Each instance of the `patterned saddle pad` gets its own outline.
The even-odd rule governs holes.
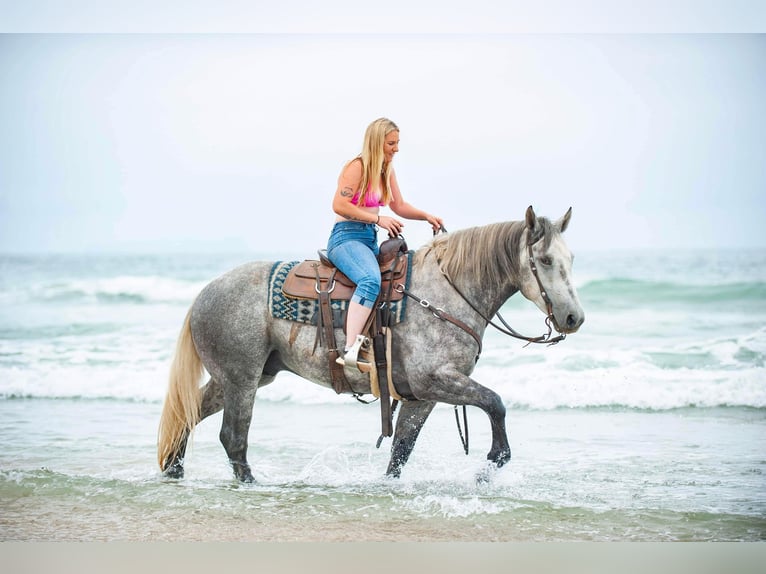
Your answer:
[[[303,262],[297,261],[276,261],[272,267],[268,284],[271,313],[274,318],[316,325],[319,311],[319,304],[317,299],[296,298],[285,295],[283,287],[290,271]],[[333,320],[335,328],[343,328],[345,321],[345,313],[348,306],[348,300],[331,299],[331,305],[333,312]],[[406,308],[406,297],[390,303],[391,319],[392,325],[404,320]],[[409,251],[406,255],[409,259],[404,280],[405,286],[409,286],[410,281],[412,257],[413,252]]]

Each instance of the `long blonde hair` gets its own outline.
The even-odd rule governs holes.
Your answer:
[[[368,190],[373,191],[377,189],[380,176],[384,176],[385,187],[380,192],[380,197],[383,204],[388,204],[391,197],[390,181],[391,163],[384,166],[384,155],[383,150],[386,136],[395,131],[399,131],[398,126],[392,121],[386,118],[379,118],[371,123],[366,129],[361,154],[355,159],[360,159],[362,163],[362,178],[359,190],[359,199],[357,205],[365,205],[365,201]]]

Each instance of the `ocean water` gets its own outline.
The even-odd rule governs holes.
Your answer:
[[[440,406],[432,413],[400,480],[385,479],[390,438],[378,450],[379,410],[285,373],[258,394],[249,440],[249,458],[257,483],[243,486],[234,480],[218,437],[221,413],[200,423],[187,456],[184,480],[163,479],[156,464],[156,433],[172,353],[186,311],[200,289],[218,275],[247,260],[288,258],[253,254],[203,255],[0,255],[0,541],[201,540],[298,540],[557,541],[561,540],[750,541],[766,540],[766,250],[738,251],[649,251],[577,253],[573,274],[587,318],[581,330],[554,347],[529,346],[489,329],[484,352],[473,377],[504,397],[513,460],[484,483],[478,481],[490,443],[489,423],[483,412],[469,408],[471,452],[462,452],[452,407]],[[501,311],[517,331],[542,334],[543,316],[518,294]]]

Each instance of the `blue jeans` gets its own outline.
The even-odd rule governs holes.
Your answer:
[[[368,308],[372,308],[380,292],[381,286],[381,279],[379,266],[377,260],[379,249],[377,242],[377,225],[351,221],[336,222],[327,244],[327,255],[330,260],[343,273],[357,285],[352,297],[352,301]]]

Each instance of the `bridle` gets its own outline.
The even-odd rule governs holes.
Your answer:
[[[530,235],[527,241],[527,253],[530,269],[537,283],[547,311],[545,322],[547,333],[534,337],[526,336],[519,333],[509,325],[498,311],[495,315],[503,325],[498,325],[477,308],[442,270],[442,273],[449,284],[471,308],[475,312],[489,325],[505,335],[526,341],[528,345],[532,343],[554,345],[566,338],[565,332],[553,337],[553,307],[552,302],[540,278],[532,248],[542,237],[535,239]],[[432,312],[435,317],[450,322],[463,330],[473,337],[479,348],[474,361],[478,361],[482,348],[481,338],[475,331],[462,321],[445,312],[443,309],[435,307],[428,301],[420,298],[408,291],[404,285],[400,284],[394,288],[399,292],[415,300],[426,309]],[[447,233],[446,229],[442,226],[440,232]]]
[[[536,337],[532,337],[520,334],[509,325],[498,311],[495,314],[503,326],[499,326],[477,308],[462,292],[447,275],[443,273],[448,283],[461,297],[485,322],[504,334],[525,341],[529,344],[533,343],[540,344],[554,345],[566,338],[566,334],[562,333],[552,338],[553,328],[553,304],[541,281],[532,248],[537,242],[541,241],[543,237],[534,238],[528,231],[528,236],[526,248],[530,269],[538,285],[541,295],[546,306],[546,313],[545,324],[547,328],[547,333]],[[447,233],[446,229],[442,226],[440,232]]]
[[[560,333],[555,337],[551,338],[553,328],[552,324],[554,320],[552,302],[539,276],[535,259],[533,254],[532,247],[536,242],[542,240],[542,237],[535,241],[530,238],[527,243],[527,249],[528,259],[531,271],[536,280],[542,297],[546,305],[546,309],[547,313],[545,321],[548,331],[545,335],[532,339],[526,338],[529,342],[540,343],[545,343],[549,345],[554,345],[566,338],[566,333]],[[498,316],[506,327],[508,327],[498,312]]]

